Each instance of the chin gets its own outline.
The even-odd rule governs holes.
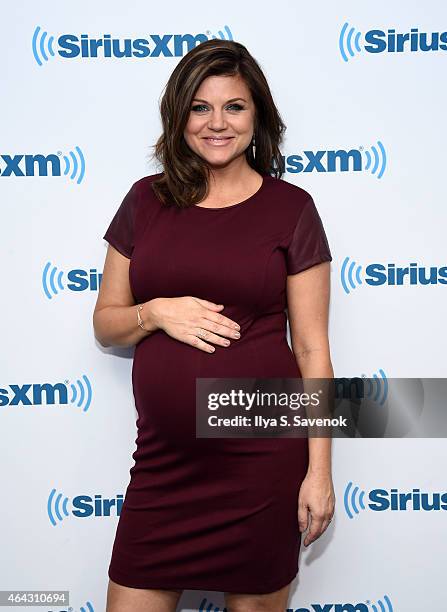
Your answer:
[[[205,162],[211,167],[217,168],[221,168],[226,166],[232,161],[231,159],[227,160],[217,161],[219,160],[211,160],[204,158]]]
[[[231,162],[236,159],[242,155],[246,155],[244,151],[238,152],[229,153],[225,155],[220,155],[216,154],[212,155],[208,152],[205,154],[201,152],[199,154],[207,163],[212,164],[217,166],[220,165],[225,165]]]

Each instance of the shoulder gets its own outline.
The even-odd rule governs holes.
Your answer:
[[[116,222],[124,223],[129,227],[134,228],[136,232],[138,228],[146,224],[149,218],[156,212],[157,200],[155,194],[151,188],[151,182],[160,174],[145,176],[138,179],[131,184],[121,203],[116,215]]]
[[[161,176],[161,173],[157,173],[141,177],[132,183],[128,194],[135,217],[139,219],[144,219],[153,212],[161,205],[152,188],[152,184],[155,179]]]
[[[313,203],[313,199],[311,194],[303,188],[299,186],[278,178],[268,175],[267,180],[268,192],[274,203],[275,211],[281,212],[286,215],[289,219],[293,219],[297,220],[298,218],[309,203]]]
[[[156,173],[154,174],[148,175],[136,180],[132,185],[131,189],[135,192],[134,193],[140,197],[142,196],[151,197],[149,196],[155,197],[154,193],[151,186],[154,181],[162,176],[162,173]]]
[[[279,179],[270,175],[268,175],[267,179],[271,189],[286,199],[285,201],[289,201],[296,205],[300,203],[304,205],[312,197],[310,193],[301,187],[287,181],[283,179]]]

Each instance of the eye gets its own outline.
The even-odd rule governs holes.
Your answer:
[[[240,110],[243,110],[243,106],[237,103],[232,103],[234,104],[230,104],[228,108],[234,107],[233,108],[238,111]]]
[[[203,108],[207,108],[205,104],[197,104],[193,106],[192,106],[191,110],[196,112],[200,112],[200,109]]]

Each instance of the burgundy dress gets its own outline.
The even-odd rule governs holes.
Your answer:
[[[265,593],[276,591],[293,580],[298,571],[298,557],[301,540],[297,517],[298,492],[308,466],[308,439],[195,438],[195,377],[300,377],[300,372],[286,335],[286,278],[318,263],[332,260],[327,238],[312,197],[304,189],[266,174],[258,192],[242,202],[219,209],[163,207],[150,186],[157,174],[138,179],[124,198],[103,238],[130,260],[129,282],[137,304],[158,297],[196,296],[225,306],[220,312],[240,324],[241,338],[224,347],[215,345],[215,353],[207,353],[157,330],[136,344],[131,378],[137,412],[137,436],[129,482],[118,523],[108,574],[115,583],[135,588],[211,590],[224,592]]]

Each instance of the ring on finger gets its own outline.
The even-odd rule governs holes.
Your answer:
[[[206,338],[207,334],[208,333],[204,330],[200,328],[199,329],[196,335],[201,338]]]

